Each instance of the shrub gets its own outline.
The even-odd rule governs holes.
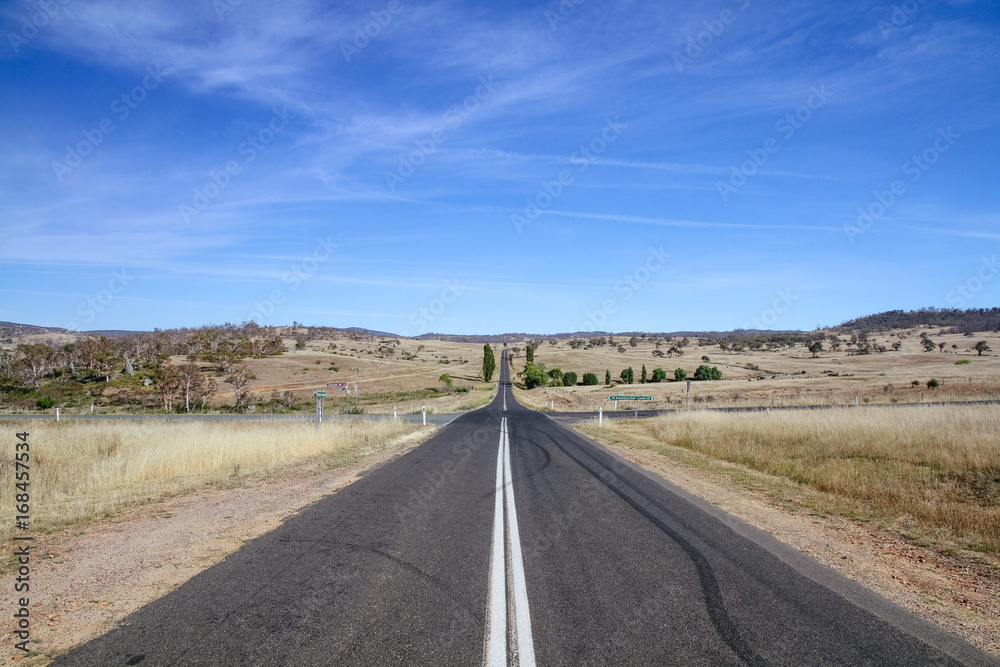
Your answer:
[[[54,407],[55,401],[51,397],[47,396],[43,396],[35,400],[37,409],[48,409]]]
[[[962,359],[964,360],[959,360],[954,363],[957,365],[966,365],[972,363],[967,359]]]
[[[578,379],[578,375],[574,372],[570,371],[563,374],[562,376],[563,386],[576,386]]]
[[[675,381],[680,382],[684,382],[687,378],[687,372],[681,368],[677,368],[674,372],[674,377]]]
[[[666,372],[662,368],[658,368],[653,370],[652,375],[652,382],[661,382],[666,380],[667,376]]]
[[[706,355],[701,357],[701,360],[707,363],[711,363],[709,362],[711,361],[709,356]]]
[[[942,384],[937,380],[933,378],[929,380],[928,380],[926,384],[928,388],[929,389],[933,389],[938,387]]]
[[[545,372],[544,365],[532,362],[526,362],[524,370],[521,373],[526,389],[533,389],[537,387],[546,385],[549,379]]]
[[[722,372],[716,367],[710,367],[706,365],[701,365],[696,370],[693,379],[697,381],[710,380],[722,380]]]
[[[584,373],[582,380],[582,384],[586,386],[594,385],[598,385],[599,381],[597,375],[594,373]]]

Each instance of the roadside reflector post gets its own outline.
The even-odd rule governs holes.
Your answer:
[[[92,401],[91,408],[91,414],[94,414],[94,404]]]
[[[856,396],[856,407],[859,407],[859,398],[860,397]]]
[[[60,410],[58,406],[56,409],[56,421],[59,422],[60,420]]]
[[[358,386],[359,385],[355,384],[354,389],[356,401],[355,406],[357,410],[358,407]]]
[[[423,426],[426,426],[426,406],[422,406],[422,420]]]
[[[393,419],[396,420],[397,418],[397,409],[394,405],[393,412]]]
[[[687,400],[686,409],[690,410],[690,395],[691,381],[689,378],[687,381]]]
[[[635,416],[634,418],[637,422],[638,414],[638,400],[635,404]]]
[[[603,406],[599,407],[599,428],[602,428],[603,420]]]

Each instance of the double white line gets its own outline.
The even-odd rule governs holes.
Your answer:
[[[496,489],[491,563],[487,630],[484,652],[484,665],[491,667],[514,665],[521,667],[534,667],[535,661],[530,620],[510,467],[510,451],[507,418],[503,417],[501,424],[500,443],[497,460]]]

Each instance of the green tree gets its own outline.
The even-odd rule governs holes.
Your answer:
[[[645,366],[643,363],[641,370],[641,383],[645,384],[646,382],[647,384],[647,371]]]
[[[633,369],[630,367],[622,370],[620,376],[623,382],[629,384],[633,384],[635,378]]]
[[[821,353],[824,349],[822,341],[816,340],[810,344],[808,348],[811,353],[813,358],[817,358],[820,351]]]
[[[491,346],[488,343],[484,345],[483,371],[483,377],[485,382],[490,382],[494,373],[496,365],[495,355]]]
[[[674,377],[675,381],[680,382],[684,382],[687,378],[687,372],[681,368],[677,368],[674,372]],[[696,375],[695,379],[698,379]]]
[[[693,379],[697,381],[710,380],[722,380],[722,372],[716,367],[710,367],[706,365],[701,365],[696,370]]]
[[[607,386],[611,386],[612,384],[610,373],[610,371],[606,369],[605,384]]]
[[[534,356],[535,346],[529,342],[525,348],[525,357],[527,363],[534,363]]]
[[[453,379],[448,373],[444,373],[439,377],[439,381],[443,382],[446,386],[449,390],[453,385]]]
[[[526,362],[525,367],[520,374],[527,389],[533,389],[540,386],[544,386],[548,384],[549,379],[542,364],[536,364],[533,362]]]
[[[577,373],[570,371],[563,374],[562,378],[564,386],[576,386],[578,379]]]
[[[600,384],[597,375],[594,373],[584,373],[582,380],[582,384],[586,386],[596,385]]]
[[[667,377],[666,372],[662,368],[658,368],[653,370],[652,375],[652,382],[656,383],[663,382]]]
[[[550,379],[551,377],[550,386],[563,386],[563,372],[557,368],[552,368],[547,373]]]
[[[926,384],[929,390],[930,389],[934,389],[940,386],[941,382],[933,378],[929,380],[928,380]]]
[[[978,356],[982,356],[983,352],[987,352],[993,349],[988,345],[986,341],[979,341],[971,348],[978,352]]]

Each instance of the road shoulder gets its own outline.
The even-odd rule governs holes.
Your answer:
[[[250,476],[234,481],[232,488],[204,488],[194,492],[133,508],[113,517],[83,526],[76,526],[37,537],[32,574],[34,633],[38,654],[17,661],[24,665],[45,665],[61,653],[110,631],[127,615],[174,590],[199,573],[227,558],[246,542],[277,528],[285,519],[326,496],[347,487],[373,469],[417,447],[438,430],[429,428],[407,435],[386,448],[363,455],[356,466],[330,470],[308,463],[287,468],[272,476]],[[2,641],[9,656],[17,653],[8,636]],[[12,605],[11,592],[4,596],[4,605]]]
[[[576,429],[592,439],[595,435],[603,446],[670,484],[759,530],[908,611],[983,650],[1000,657],[1000,569],[991,564],[918,546],[898,533],[838,515],[818,513],[809,504],[809,491],[801,490],[793,497],[774,494],[767,475],[735,465],[713,461],[710,470],[646,449],[602,438],[592,428]],[[822,572],[813,571],[810,576],[829,586],[834,580],[823,581]],[[878,600],[851,600],[860,606],[878,605]],[[797,559],[794,553],[785,553],[785,558]]]

